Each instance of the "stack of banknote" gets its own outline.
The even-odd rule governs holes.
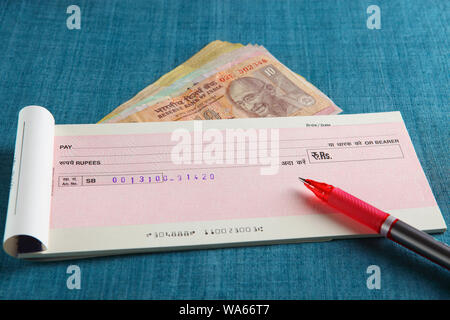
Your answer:
[[[222,41],[213,41],[181,65],[169,72],[144,89],[131,99],[119,106],[101,120],[100,123],[167,121],[202,120],[260,117],[276,117],[333,114],[342,112],[328,97],[306,80],[283,65],[262,46],[249,44],[245,46]]]

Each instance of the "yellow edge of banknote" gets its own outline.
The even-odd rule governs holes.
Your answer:
[[[156,81],[139,92],[136,96],[119,106],[114,110],[99,121],[98,123],[101,123],[113,117],[125,109],[143,98],[147,97],[152,88],[156,86],[167,86],[205,64],[215,59],[222,54],[223,54],[234,50],[244,46],[241,44],[236,44],[217,40],[210,43],[185,62],[161,77]]]

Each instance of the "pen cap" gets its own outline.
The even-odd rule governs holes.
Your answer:
[[[376,208],[369,204],[359,199],[340,189],[335,187],[331,191],[328,196],[328,203],[348,216],[356,220],[372,229],[378,233],[379,233],[382,225],[385,220],[389,215],[389,214]]]

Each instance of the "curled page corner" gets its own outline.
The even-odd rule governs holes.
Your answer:
[[[55,122],[51,113],[45,108],[38,106],[29,106],[22,109],[19,114],[10,192],[3,244],[4,251],[11,256],[16,257],[23,253],[27,253],[48,250],[52,182],[54,135]]]

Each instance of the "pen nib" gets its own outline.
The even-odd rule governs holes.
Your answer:
[[[301,180],[303,183],[307,183],[307,182],[304,178],[298,177],[300,181]]]

